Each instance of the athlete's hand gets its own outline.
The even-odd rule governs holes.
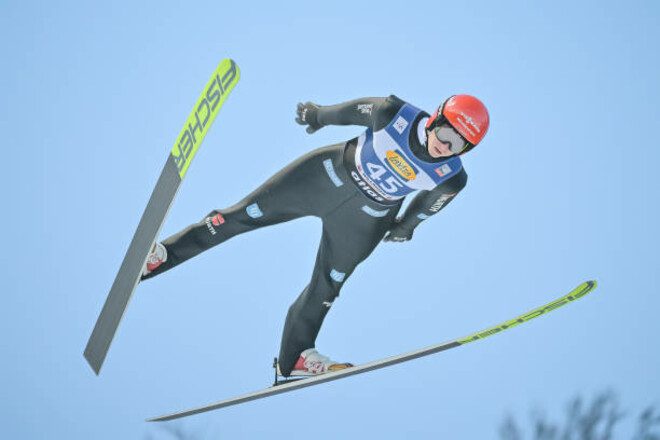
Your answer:
[[[406,226],[398,219],[383,239],[384,242],[403,242],[411,240],[413,235],[414,230]]]
[[[303,103],[297,103],[297,116],[295,120],[298,124],[303,125],[307,125],[306,131],[309,135],[313,133],[323,127],[318,122],[317,118],[319,106],[311,102]]]

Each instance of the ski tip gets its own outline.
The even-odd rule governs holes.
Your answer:
[[[596,280],[589,280],[583,282],[576,287],[564,297],[570,301],[580,298],[592,292],[598,285]]]
[[[590,280],[583,282],[578,288],[584,287],[585,288],[589,288],[587,289],[591,290],[595,289],[598,285],[597,281],[595,280]]]
[[[235,81],[233,81],[234,85],[240,78],[241,71],[238,65],[233,58],[226,58],[219,62],[218,70],[229,71],[235,73]]]

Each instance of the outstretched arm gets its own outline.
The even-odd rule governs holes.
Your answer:
[[[386,241],[401,242],[411,240],[416,227],[423,221],[436,214],[450,203],[465,186],[467,182],[467,174],[463,169],[461,172],[442,184],[430,191],[420,191],[411,202],[403,215],[390,230],[383,240]]]
[[[299,103],[297,109],[297,115],[296,122],[302,125],[308,125],[307,130],[310,134],[323,127],[329,125],[358,125],[368,127],[373,127],[377,116],[379,108],[388,98],[369,97],[357,99],[339,104],[327,106],[320,106],[311,102]]]

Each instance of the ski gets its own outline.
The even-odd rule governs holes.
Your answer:
[[[512,319],[462,338],[439,344],[357,366],[308,378],[281,382],[272,387],[239,396],[204,406],[148,419],[149,422],[160,421],[167,421],[222,408],[291,391],[298,389],[320,384],[387,367],[450,349],[483,339],[533,319],[574,301],[590,293],[597,285],[596,281],[586,281],[567,294],[551,302]]]
[[[226,59],[221,61],[203,90],[186,121],[173,146],[143,214],[84,351],[84,356],[93,370],[98,375],[132,294],[140,278],[141,272],[151,247],[155,241],[170,207],[195,155],[211,125],[227,97],[240,78],[240,71],[234,60]]]

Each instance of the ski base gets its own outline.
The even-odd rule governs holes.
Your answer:
[[[545,314],[582,297],[594,290],[597,285],[596,281],[586,281],[567,294],[547,304],[532,310],[515,318],[465,337],[402,354],[341,370],[307,378],[282,381],[278,382],[277,371],[275,385],[271,387],[204,406],[149,419],[146,421],[167,421],[181,418],[276,395],[302,388],[320,384],[383,368],[453,348],[491,336]]]
[[[117,330],[133,293],[140,279],[141,273],[149,252],[158,235],[179,188],[196,153],[227,97],[240,78],[240,71],[234,60],[226,59],[221,61],[203,90],[187,119],[171,151],[143,214],[90,337],[84,351],[84,356],[95,373],[99,374]]]

